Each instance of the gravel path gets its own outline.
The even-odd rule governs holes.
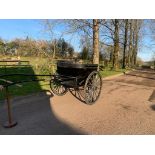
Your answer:
[[[106,134],[110,135],[117,134],[155,134],[155,80],[141,77],[142,76],[150,77],[154,77],[154,74],[146,73],[142,73],[138,71],[135,71],[131,73],[138,76],[124,75],[120,76],[113,79],[109,79],[103,80],[103,86],[101,95],[98,101],[93,105],[87,105],[80,101],[76,98],[69,92],[65,95],[61,97],[55,96],[54,97],[46,95],[45,93],[41,93],[37,95],[33,95],[25,98],[13,101],[13,110],[15,119],[17,119],[20,124],[11,129],[6,129],[2,128],[2,124],[6,119],[4,108],[0,106],[0,134]]]

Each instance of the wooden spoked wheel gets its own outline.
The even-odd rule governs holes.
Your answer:
[[[66,94],[68,90],[68,89],[62,85],[61,84],[58,80],[54,79],[53,78],[50,82],[50,87],[52,91],[55,95],[62,96]]]
[[[85,103],[90,105],[96,102],[98,99],[100,95],[102,86],[102,81],[101,76],[98,71],[94,71],[90,73],[85,82],[84,89]]]

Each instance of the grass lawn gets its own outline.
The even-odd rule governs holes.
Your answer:
[[[119,69],[115,71],[116,70],[105,69],[105,70],[100,72],[100,73],[102,77],[106,77],[119,74],[123,73],[123,72],[128,70],[124,69]]]
[[[38,58],[32,58],[26,57],[23,59],[24,58],[20,59],[24,61],[29,60],[27,61],[31,60],[30,62],[30,66],[10,66],[5,69],[5,68],[1,66],[0,69],[0,75],[7,74],[30,74],[34,75],[37,74],[41,74],[45,75],[46,74],[52,74],[50,73],[49,73],[49,69],[46,64],[47,64],[48,61],[44,59],[39,60]],[[12,97],[17,96],[21,96],[33,93],[38,92],[45,90],[49,90],[49,81],[43,82],[45,81],[41,81],[39,82],[31,82],[21,83],[22,87],[12,86],[9,87],[10,94]],[[5,75],[5,80],[14,81],[32,80],[45,79],[43,78],[49,79],[49,77],[41,77],[27,76],[29,77],[23,76],[15,76],[9,77],[11,76],[6,76]],[[5,97],[5,93],[6,92],[2,91],[0,93],[0,100],[3,100]],[[0,80],[0,84],[4,84],[4,82]],[[0,77],[0,79],[4,79],[3,77]]]
[[[21,60],[26,61],[30,61],[30,66],[26,67],[22,67],[18,66],[19,67],[14,66],[12,67],[8,67],[6,71],[3,67],[0,67],[0,74],[6,74],[4,73],[11,74],[15,73],[30,74],[53,74],[50,72],[51,70],[50,66],[49,68],[50,63],[47,59],[43,58],[29,57],[22,57]],[[33,93],[39,92],[45,90],[49,90],[49,81],[44,82],[42,81],[40,82],[34,82],[22,83],[22,87],[13,86],[9,87],[10,93],[12,97],[17,96],[21,96]],[[105,70],[100,72],[103,78],[104,77],[105,77],[122,73],[124,70],[120,69],[116,71],[112,71],[109,69],[105,69]],[[16,76],[12,77],[5,77],[6,80],[15,81],[25,80],[32,79],[36,79],[45,78],[43,77],[27,77]],[[1,91],[0,94],[0,100],[3,100],[5,97],[5,92]],[[1,84],[2,84],[1,80],[0,83]],[[47,78],[48,80],[48,77]]]

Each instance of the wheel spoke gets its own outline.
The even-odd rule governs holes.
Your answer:
[[[93,94],[93,100],[95,101],[97,97],[96,91],[94,91]],[[95,97],[95,98],[94,99],[94,97]]]

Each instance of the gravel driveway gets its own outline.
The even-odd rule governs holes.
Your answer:
[[[79,96],[76,98],[69,92],[65,95],[61,97],[55,96],[50,96],[43,93],[28,96],[23,98],[23,97],[13,100],[13,110],[14,118],[20,123],[15,127],[11,129],[4,129],[2,125],[6,119],[5,110],[3,106],[0,107],[0,134],[104,134],[108,135],[121,134],[155,134],[155,79],[154,81],[155,76],[154,71],[144,72],[138,71],[134,71],[128,75],[124,75],[110,79],[103,80],[103,86],[101,95],[99,99],[96,104],[89,106],[78,100]]]

